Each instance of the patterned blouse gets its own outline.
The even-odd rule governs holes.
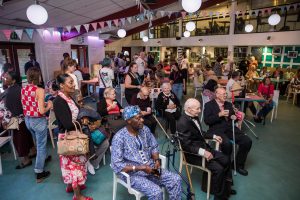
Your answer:
[[[118,131],[115,135],[112,142],[111,150],[112,154],[111,159],[111,167],[115,173],[119,173],[127,166],[138,166],[147,164],[153,167],[154,166],[154,162],[152,158],[152,154],[158,153],[158,144],[156,140],[148,127],[144,126],[143,128],[139,130],[138,136],[134,136],[128,132],[127,128],[125,127]],[[146,172],[140,171],[134,173],[143,176],[147,176]],[[128,174],[133,173],[131,172]]]

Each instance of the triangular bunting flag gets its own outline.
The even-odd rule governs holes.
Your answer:
[[[140,14],[139,17],[142,22],[144,21],[144,15],[142,14]]]
[[[130,25],[132,21],[132,17],[127,17],[127,21],[128,21]]]
[[[64,30],[63,27],[58,27],[57,30],[60,34],[61,36]]]
[[[226,17],[226,12],[222,12],[223,19],[224,18]]]
[[[36,29],[36,30],[42,39],[43,37],[44,39],[43,31],[44,33],[44,29]]]
[[[297,4],[295,4],[297,3],[293,4],[293,7],[296,12],[297,8]]]
[[[105,24],[104,22],[99,22],[100,27],[103,28],[104,28]]]
[[[269,16],[271,14],[271,10],[273,9],[269,8],[267,9]]]
[[[113,21],[116,27],[118,27],[119,21],[119,19],[114,19]]]
[[[161,17],[164,17],[165,13],[165,11],[160,11]]]
[[[166,12],[168,13],[168,17],[170,18],[173,12],[171,11]]]
[[[85,27],[86,32],[89,32],[89,25],[91,24],[84,24],[84,29]]]
[[[122,26],[125,26],[126,21],[125,18],[122,18],[120,19]]]
[[[207,12],[205,11],[202,12],[203,17],[206,17],[207,16]]]
[[[147,16],[148,14],[148,12],[145,8],[144,12],[144,16]]]
[[[70,32],[71,32],[71,28],[73,27],[70,26],[66,26],[67,31]]]
[[[20,40],[22,40],[23,30],[24,29],[19,29],[14,31],[18,36]]]
[[[108,26],[110,30],[111,28],[112,21],[110,20],[105,22],[107,23]]]
[[[240,11],[237,11],[235,13],[237,17],[240,13]]]
[[[10,37],[12,30],[2,30],[7,40],[10,40]]]
[[[182,19],[183,18],[185,18],[186,14],[187,13],[183,11],[184,12],[181,12]]]
[[[280,8],[281,10],[281,14],[284,14],[285,10],[285,6],[281,6]]]
[[[247,12],[249,13],[249,17],[251,17],[253,12],[254,11],[250,10]]]
[[[32,29],[25,29],[25,31],[30,39],[32,40],[33,36],[33,34],[34,30]]]
[[[288,10],[289,12],[291,5],[286,5],[287,12]]]
[[[212,17],[213,16],[213,12],[211,12],[213,11],[209,12],[209,16]]]
[[[74,26],[78,33],[80,33],[80,31],[81,25],[76,25]]]
[[[157,11],[155,11],[157,10],[153,11],[153,16],[156,17],[157,17]]]
[[[91,23],[92,26],[95,32],[97,29],[97,22],[93,23]]]
[[[254,13],[255,11],[256,18],[259,14],[259,10],[255,10]]]
[[[218,17],[219,19],[220,12],[216,12],[217,19]]]
[[[50,33],[52,36],[54,32],[54,28],[47,28],[47,29]]]

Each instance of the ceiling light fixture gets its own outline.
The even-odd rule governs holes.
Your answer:
[[[145,36],[142,38],[143,42],[148,42],[149,39],[148,36]]]
[[[281,19],[280,15],[278,14],[272,14],[268,19],[268,23],[273,26],[277,25],[280,21]]]
[[[195,30],[196,26],[194,22],[191,21],[187,23],[186,26],[186,30],[191,32],[191,31]]]
[[[190,32],[189,31],[185,31],[183,35],[185,36],[183,37],[190,37]]]
[[[46,9],[40,5],[38,1],[35,1],[35,4],[30,5],[27,9],[26,13],[27,17],[31,23],[35,24],[36,25],[42,25],[46,22],[48,18],[48,14]]]
[[[248,33],[253,31],[253,25],[251,24],[247,24],[245,27],[245,31]]]
[[[202,0],[182,0],[182,6],[185,11],[191,13],[193,13],[200,9],[202,2]]]
[[[117,33],[118,37],[123,38],[126,36],[126,30],[124,29],[119,29]]]

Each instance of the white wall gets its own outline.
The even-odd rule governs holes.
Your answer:
[[[36,32],[34,32],[33,39],[30,39],[24,31],[21,41],[9,41],[12,42],[20,42],[35,43],[35,48],[36,58],[40,65],[42,70],[43,76],[46,81],[53,78],[53,72],[60,69],[60,62],[63,58],[62,56],[65,51],[71,53],[71,44],[77,45],[76,44],[88,45],[88,57],[90,66],[93,64],[97,63],[104,58],[104,41],[100,40],[96,37],[86,36],[84,38],[84,43],[79,43],[78,38],[71,39],[67,41],[61,41],[60,37],[57,33],[52,36],[51,34],[46,32],[43,38]],[[7,41],[4,35],[0,33],[0,41]]]

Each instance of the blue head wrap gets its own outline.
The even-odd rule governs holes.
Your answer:
[[[141,111],[139,107],[137,106],[128,106],[124,108],[123,115],[123,119],[126,120],[130,119],[135,116],[139,114]]]

